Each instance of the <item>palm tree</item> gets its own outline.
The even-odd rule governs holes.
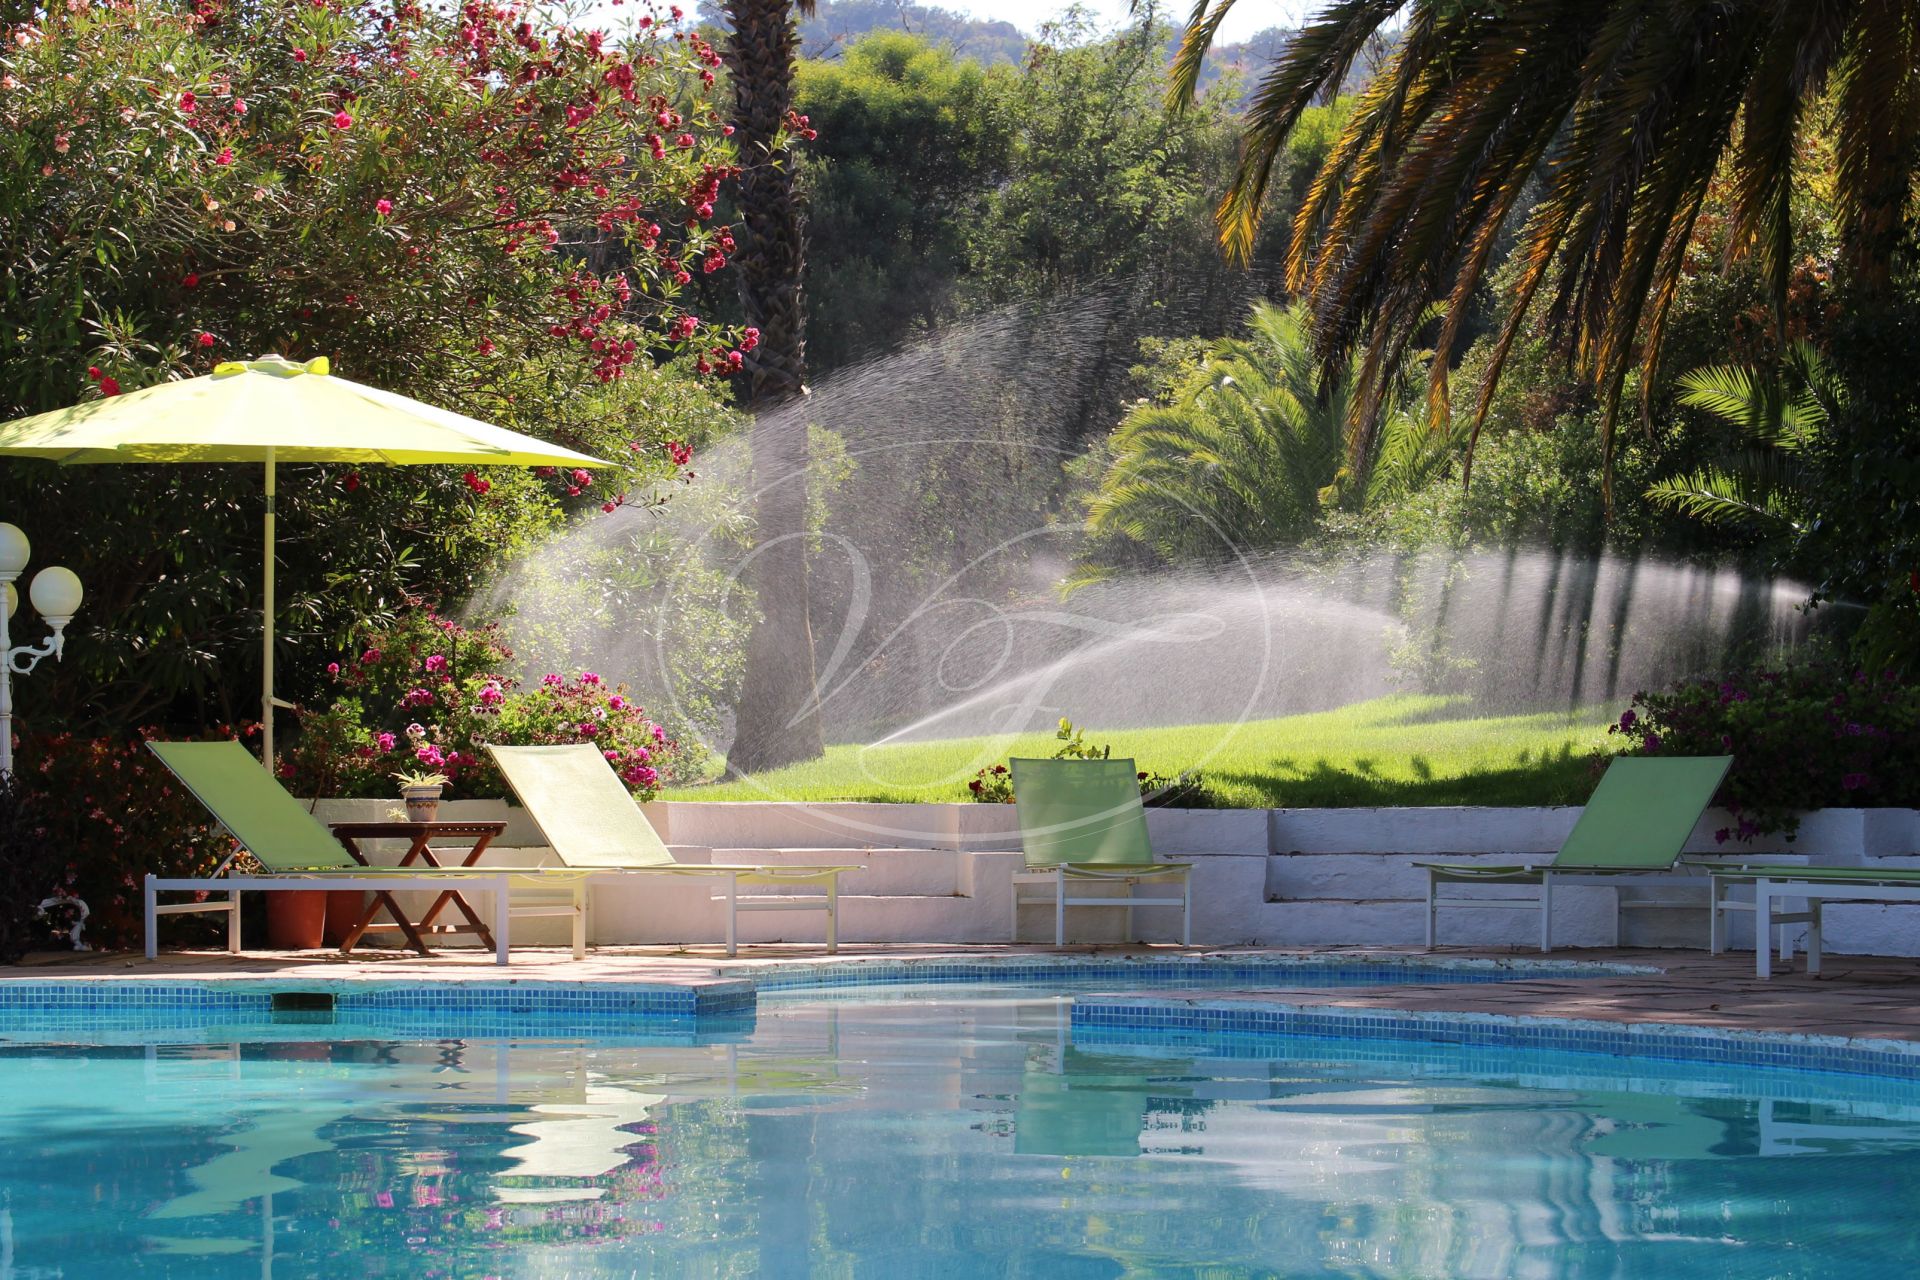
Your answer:
[[[1689,473],[1660,480],[1646,490],[1646,497],[1657,504],[1709,523],[1748,528],[1775,534],[1797,534],[1807,521],[1810,483],[1806,458],[1845,399],[1845,390],[1821,355],[1807,343],[1797,342],[1789,348],[1777,378],[1738,365],[1697,369],[1680,378],[1680,403],[1706,411],[1734,428],[1738,447],[1720,460]]]
[[[1884,287],[1910,214],[1912,173],[1920,143],[1920,0],[1412,0],[1331,0],[1273,63],[1250,101],[1239,168],[1217,214],[1222,242],[1232,254],[1248,255],[1273,163],[1303,109],[1336,89],[1369,42],[1406,10],[1396,49],[1364,91],[1292,225],[1286,263],[1288,286],[1311,299],[1322,362],[1329,371],[1357,349],[1364,359],[1355,412],[1363,423],[1377,412],[1389,369],[1430,301],[1446,298],[1451,318],[1438,346],[1450,351],[1522,199],[1539,192],[1521,234],[1518,280],[1472,422],[1475,437],[1521,322],[1544,291],[1549,319],[1601,396],[1606,498],[1611,505],[1613,437],[1627,371],[1656,363],[1697,217],[1723,164],[1733,176],[1732,253],[1753,255],[1767,276],[1778,316],[1784,306],[1792,248],[1789,199],[1801,157],[1795,146],[1816,110],[1830,112],[1837,164],[1835,191],[1846,265],[1867,290]],[[1175,106],[1192,102],[1205,53],[1234,0],[1196,0],[1170,90]],[[1434,362],[1429,399],[1447,410],[1446,362]],[[1356,461],[1365,457],[1365,431],[1354,436]]]
[[[792,104],[798,41],[794,12],[812,13],[812,0],[726,0],[731,29],[726,51],[734,100],[733,125],[742,164],[736,194],[742,218],[733,260],[746,324],[760,329],[760,344],[748,355],[742,399],[754,419],[751,435],[758,549],[748,573],[760,614],[751,631],[729,769],[738,775],[821,755],[823,748],[816,701],[816,663],[810,619],[806,554],[807,464],[805,329],[801,289],[804,243],[792,168],[780,158]]]
[[[1453,460],[1453,439],[1428,430],[1421,414],[1389,409],[1374,466],[1363,489],[1346,466],[1351,372],[1324,383],[1309,333],[1310,316],[1305,308],[1256,305],[1246,339],[1223,339],[1210,350],[1201,380],[1164,404],[1145,403],[1130,412],[1113,434],[1111,462],[1087,508],[1090,533],[1125,536],[1172,563],[1212,559],[1233,551],[1270,549],[1299,542],[1334,506],[1365,506],[1411,491]]]

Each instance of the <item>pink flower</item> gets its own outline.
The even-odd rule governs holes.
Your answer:
[[[488,708],[498,707],[504,700],[503,692],[497,683],[490,682],[483,686],[478,695],[479,701],[482,706]]]
[[[381,651],[376,648],[368,648],[361,656],[360,661],[362,665],[369,665],[377,662],[381,659],[382,655]]]
[[[308,59],[308,53],[305,49],[295,48],[292,54],[293,60],[297,63],[305,63]]]
[[[389,731],[381,731],[376,735],[375,740],[381,752],[391,752],[396,748],[398,739],[395,734]]]
[[[56,153],[64,155],[69,153],[70,143],[69,134],[61,133],[55,136],[54,147]]]
[[[244,99],[236,97],[232,103],[232,111],[237,116],[243,116],[247,113],[248,107]]]
[[[583,671],[580,676],[580,682],[584,685],[597,685],[601,683],[601,678],[598,674],[588,671]]]
[[[182,287],[190,289],[196,288],[200,281],[198,274],[190,271],[183,276],[181,281]]]
[[[329,662],[326,667],[327,674],[331,677],[338,677],[340,670],[340,664],[337,662]]]
[[[197,341],[198,345],[203,348],[209,348],[215,345],[217,340],[215,336],[209,332],[201,332],[198,336]]]
[[[120,385],[116,379],[110,376],[104,376],[98,380],[102,395],[108,397],[117,396],[121,391]]]
[[[343,109],[332,116],[332,123],[337,130],[344,131],[352,127],[354,119],[350,113]]]
[[[442,654],[432,654],[425,659],[424,668],[429,674],[436,674],[444,672],[448,669],[448,659]]]
[[[378,216],[384,217],[390,214],[393,208],[391,200],[382,197],[375,202],[375,210]]]
[[[231,147],[225,147],[214,158],[215,165],[225,166],[231,164],[234,158],[234,153]]]
[[[577,469],[572,472],[571,477],[575,485],[581,488],[591,487],[593,476],[585,469]]]
[[[564,683],[563,677],[555,673],[548,673],[542,677],[542,685],[551,688],[560,688]]]
[[[609,698],[607,705],[610,710],[619,711],[625,709],[628,705],[623,697],[617,694]]]
[[[411,707],[424,706],[430,704],[433,700],[433,694],[425,688],[416,687],[408,692],[402,700],[404,705]]]
[[[665,732],[663,727],[659,725],[654,725],[652,731],[652,736],[656,744],[664,744],[666,740]]]
[[[415,757],[424,764],[431,768],[438,768],[448,763],[446,755],[434,744],[423,744],[415,750]]]
[[[178,101],[179,108],[183,114],[192,115],[197,107],[197,97],[192,91],[181,92]]]

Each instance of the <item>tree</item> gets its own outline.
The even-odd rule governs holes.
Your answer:
[[[1415,0],[1398,47],[1363,95],[1290,231],[1287,283],[1311,299],[1322,360],[1330,371],[1359,349],[1367,362],[1355,409],[1362,426],[1373,420],[1385,385],[1381,374],[1407,346],[1429,301],[1447,298],[1452,319],[1439,347],[1450,351],[1504,228],[1538,191],[1521,240],[1522,272],[1476,412],[1476,424],[1523,319],[1543,291],[1557,332],[1599,392],[1608,505],[1615,424],[1628,370],[1655,363],[1699,214],[1723,165],[1736,186],[1730,253],[1758,258],[1777,311],[1785,306],[1793,250],[1790,211],[1802,131],[1829,109],[1838,162],[1836,192],[1844,262],[1867,291],[1886,287],[1912,211],[1911,181],[1920,135],[1920,0],[1694,0],[1657,4],[1622,0]],[[1337,0],[1322,11],[1272,65],[1248,109],[1241,163],[1217,214],[1221,241],[1235,255],[1249,252],[1274,160],[1304,109],[1340,83],[1369,41],[1406,8],[1400,0]],[[1190,101],[1204,54],[1234,0],[1199,0],[1176,63],[1172,102]],[[1437,409],[1447,407],[1446,368],[1436,362],[1429,392]],[[1355,433],[1354,458],[1365,457],[1368,431]]]
[[[728,60],[734,102],[733,125],[742,160],[736,194],[742,220],[734,259],[747,332],[758,340],[747,359],[741,406],[752,415],[751,442],[757,530],[756,547],[746,572],[760,615],[751,632],[728,769],[740,775],[823,754],[817,707],[817,671],[809,606],[806,521],[808,455],[803,294],[804,235],[786,151],[793,133],[807,138],[813,131],[792,108],[798,38],[793,11],[811,12],[813,0],[729,0]]]
[[[808,233],[809,364],[820,374],[929,333],[959,309],[970,247],[993,191],[1008,177],[1016,100],[1014,73],[1005,67],[989,71],[917,36],[879,30],[849,45],[837,61],[803,61],[799,68],[796,99],[822,137],[808,156]]]

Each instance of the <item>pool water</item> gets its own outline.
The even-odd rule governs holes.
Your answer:
[[[751,1022],[642,1040],[333,1038],[325,1025],[175,1045],[0,1046],[0,1280],[93,1277],[843,1277],[1849,1277],[1904,1274],[1920,1251],[1920,1085],[1866,1078],[1551,1054],[1278,1038],[1217,1056],[1112,1032],[1076,1043],[1067,998],[1038,989],[960,987],[765,997]]]

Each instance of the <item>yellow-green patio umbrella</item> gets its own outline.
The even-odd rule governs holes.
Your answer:
[[[593,468],[611,463],[402,396],[331,376],[326,358],[297,363],[271,355],[254,361],[222,363],[209,375],[169,383],[0,424],[0,455],[44,458],[63,464],[128,463],[263,463],[265,468],[265,557],[263,627],[263,759],[273,759],[273,711],[281,703],[273,695],[274,567],[276,464],[283,461],[410,464],[541,465]]]

